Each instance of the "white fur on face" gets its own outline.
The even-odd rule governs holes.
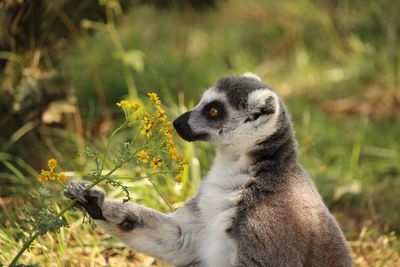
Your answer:
[[[225,134],[217,145],[222,152],[239,155],[246,153],[251,149],[259,142],[269,137],[276,131],[280,112],[281,112],[280,108],[279,99],[275,93],[268,89],[259,89],[250,93],[248,97],[248,107],[247,114],[254,113],[264,105],[266,99],[272,96],[274,100],[275,112],[271,115],[264,115],[253,121],[245,123],[241,121],[230,131]],[[242,111],[234,111],[232,116],[241,119],[244,115]]]
[[[210,142],[213,142],[218,136],[219,129],[214,127],[210,127],[210,124],[204,116],[202,111],[204,107],[209,103],[217,100],[223,103],[227,103],[228,101],[224,93],[219,92],[214,88],[209,88],[203,95],[198,105],[191,110],[191,114],[188,123],[190,127],[194,132],[198,133],[202,133],[206,132],[211,138]]]
[[[229,105],[228,100],[225,94],[218,91],[214,87],[207,90],[203,95],[198,105],[192,111],[189,121],[189,125],[194,132],[201,133],[206,133],[210,136],[209,141],[217,146],[221,152],[225,152],[232,155],[239,155],[247,152],[255,146],[260,141],[270,136],[276,131],[280,110],[279,100],[276,94],[270,90],[265,88],[256,90],[250,93],[247,100],[248,106],[246,110],[237,110]],[[226,104],[227,114],[221,128],[211,127],[209,122],[203,117],[202,110],[206,104],[218,100]],[[254,121],[244,122],[248,117],[265,107],[267,99],[273,97],[273,104],[275,108],[275,113],[268,115],[263,115]]]
[[[219,92],[213,87],[203,93],[202,97],[199,103],[194,109],[200,109],[209,103],[216,100],[220,100],[222,102],[227,102],[227,98],[226,97],[223,93]]]

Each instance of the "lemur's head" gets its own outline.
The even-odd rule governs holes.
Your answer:
[[[219,80],[217,84],[206,91],[203,95],[198,105],[191,110],[183,114],[174,121],[174,127],[182,138],[188,141],[192,141],[201,140],[211,142],[221,149],[239,154],[247,152],[251,149],[259,142],[265,140],[275,132],[279,125],[280,121],[279,116],[282,111],[283,107],[277,95],[271,90],[269,86],[263,83],[259,77],[251,73],[246,73],[241,76],[228,77]]]

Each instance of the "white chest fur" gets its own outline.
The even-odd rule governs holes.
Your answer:
[[[204,228],[201,239],[199,251],[201,256],[208,266],[212,267],[217,266],[221,267],[232,266],[236,257],[236,248],[235,244],[226,233],[226,230],[230,228],[236,212],[237,205],[240,200],[242,190],[249,176],[247,169],[248,164],[245,158],[234,160],[218,154],[208,176],[203,182],[201,186],[199,204],[201,211]]]

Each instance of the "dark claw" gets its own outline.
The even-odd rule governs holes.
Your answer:
[[[86,187],[86,184],[82,182],[72,181],[69,186],[67,186],[63,192],[64,196],[70,199],[78,201],[80,203],[84,203],[86,202],[89,195],[85,187]]]
[[[83,182],[72,181],[70,185],[65,189],[63,193],[65,197],[70,198],[68,199],[76,200],[78,204],[84,208],[93,219],[97,219],[106,220],[103,215],[102,210],[99,204],[99,196],[95,196],[91,195],[96,191],[91,191],[86,189],[87,183]],[[101,198],[101,203],[103,200]]]

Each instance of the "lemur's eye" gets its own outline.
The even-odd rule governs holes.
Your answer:
[[[225,118],[226,112],[224,105],[221,101],[215,100],[204,106],[203,110],[202,108],[202,113],[205,118],[211,123],[220,122]]]
[[[130,218],[125,219],[121,224],[118,225],[118,226],[121,230],[126,232],[129,231],[130,231],[137,227],[138,223],[139,222],[135,220]]]
[[[219,114],[219,112],[217,108],[218,107],[212,106],[209,111],[210,117],[213,118],[217,117]]]

